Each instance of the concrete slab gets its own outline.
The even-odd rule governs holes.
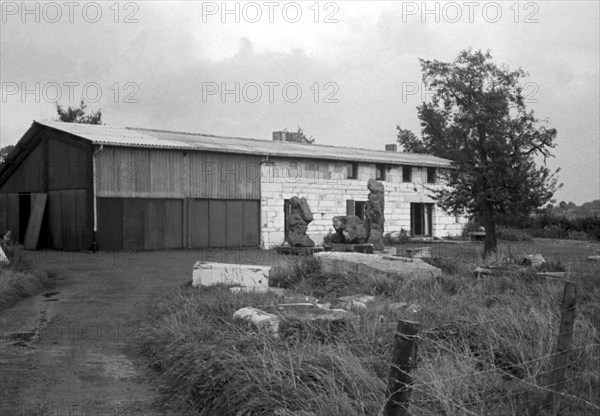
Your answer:
[[[269,274],[271,267],[267,266],[234,264],[207,262],[199,261],[194,265],[192,286],[196,287],[201,286],[209,286],[219,284],[231,285],[247,287],[263,287],[268,288],[268,284]]]
[[[382,277],[411,278],[429,278],[442,275],[441,269],[437,268],[426,263],[419,259],[407,259],[398,257],[392,258],[392,256],[383,256],[376,254],[348,253],[341,252],[323,252],[312,255],[321,262],[321,270],[325,273],[342,273],[373,278]]]

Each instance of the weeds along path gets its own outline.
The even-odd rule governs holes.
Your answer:
[[[145,317],[146,308],[164,294],[191,280],[192,268],[195,260],[236,261],[237,252],[227,259],[217,258],[228,253],[179,251],[125,254],[127,253],[100,253],[94,254],[55,252],[28,252],[27,256],[34,266],[46,270],[55,282],[54,287],[23,301],[0,314],[0,415],[30,414],[97,415],[170,415],[169,410],[160,406],[156,376],[137,352],[138,331]]]

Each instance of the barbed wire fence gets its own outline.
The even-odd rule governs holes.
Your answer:
[[[578,408],[578,414],[588,415],[600,414],[600,397],[594,396],[594,386],[590,384],[588,392],[575,393],[587,377],[594,384],[600,383],[600,371],[596,368],[584,369],[586,358],[593,357],[592,362],[600,363],[600,342],[573,346],[572,341],[574,336],[576,287],[573,282],[565,281],[561,310],[560,326],[553,337],[557,341],[550,351],[534,358],[521,359],[509,366],[495,362],[495,357],[486,359],[476,354],[467,354],[470,367],[460,375],[440,378],[435,376],[444,373],[439,367],[431,371],[417,371],[414,382],[409,368],[392,361],[388,386],[397,386],[397,391],[388,391],[388,395],[379,415],[386,416],[420,416],[440,414],[456,416],[509,415],[526,414],[521,407],[525,402],[537,407],[539,414],[554,415],[568,414],[561,412],[561,407]],[[434,350],[437,342],[456,329],[451,328],[432,328],[408,335],[396,333],[395,342],[414,343]],[[461,330],[468,330],[468,326],[488,326],[502,322],[505,318],[500,316],[498,319],[481,321],[462,325]],[[490,382],[497,381],[499,377],[502,382],[491,385],[503,387],[498,391],[489,394]],[[392,407],[388,404],[399,396],[411,398]],[[396,380],[390,379],[399,372],[404,374]]]

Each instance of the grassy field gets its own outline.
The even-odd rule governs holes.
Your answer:
[[[272,257],[275,261],[271,283],[299,293],[315,296],[322,302],[357,293],[376,295],[376,299],[368,309],[356,311],[357,317],[327,333],[320,327],[303,326],[301,331],[281,331],[291,335],[278,338],[233,319],[233,311],[245,306],[271,305],[283,300],[272,294],[232,294],[224,287],[198,289],[186,286],[167,296],[149,311],[150,324],[144,329],[142,349],[164,380],[164,391],[180,406],[182,414],[203,415],[335,415],[344,416],[380,414],[386,399],[386,386],[394,332],[398,319],[418,320],[421,324],[418,365],[410,408],[412,415],[538,415],[551,414],[545,405],[559,322],[563,280],[538,277],[534,272],[508,272],[500,276],[477,277],[471,271],[479,264],[480,244],[432,244],[433,263],[443,267],[444,274],[437,279],[377,280],[337,275],[323,275],[314,261],[300,257],[283,258]],[[567,278],[578,285],[577,316],[572,350],[559,415],[596,415],[600,410],[600,265],[586,260],[598,246],[588,242],[572,241],[536,240],[528,244],[501,243],[497,262],[518,263],[522,255],[540,253],[552,264],[567,271]],[[401,301],[409,307],[397,307]]]

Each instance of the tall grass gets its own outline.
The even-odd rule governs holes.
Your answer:
[[[152,311],[152,323],[143,332],[143,351],[163,376],[166,392],[177,397],[182,409],[198,415],[274,415],[286,411],[304,411],[326,416],[378,415],[383,407],[394,332],[398,318],[421,321],[418,368],[415,373],[416,382],[410,409],[414,415],[542,415],[553,359],[560,314],[562,284],[561,280],[509,272],[505,275],[475,278],[464,265],[438,260],[432,261],[443,265],[444,274],[436,279],[410,280],[351,278],[341,275],[324,275],[312,260],[298,258],[297,262],[277,265],[275,282],[292,290],[327,301],[339,296],[359,293],[376,295],[375,302],[330,337],[309,336],[276,338],[232,319],[235,309],[247,306],[271,305],[282,300],[271,294],[232,294],[225,288],[184,288],[162,300]],[[600,407],[600,285],[597,277],[600,267],[593,264],[576,263],[567,265],[568,277],[576,282],[580,292],[572,353],[561,407],[563,415],[596,415]],[[403,308],[399,302],[418,307]]]
[[[46,273],[42,271],[34,269],[26,257],[22,246],[18,245],[8,244],[2,247],[7,257],[10,261],[10,265],[0,265],[0,312],[11,307],[21,299],[29,296],[41,290],[48,281]]]

